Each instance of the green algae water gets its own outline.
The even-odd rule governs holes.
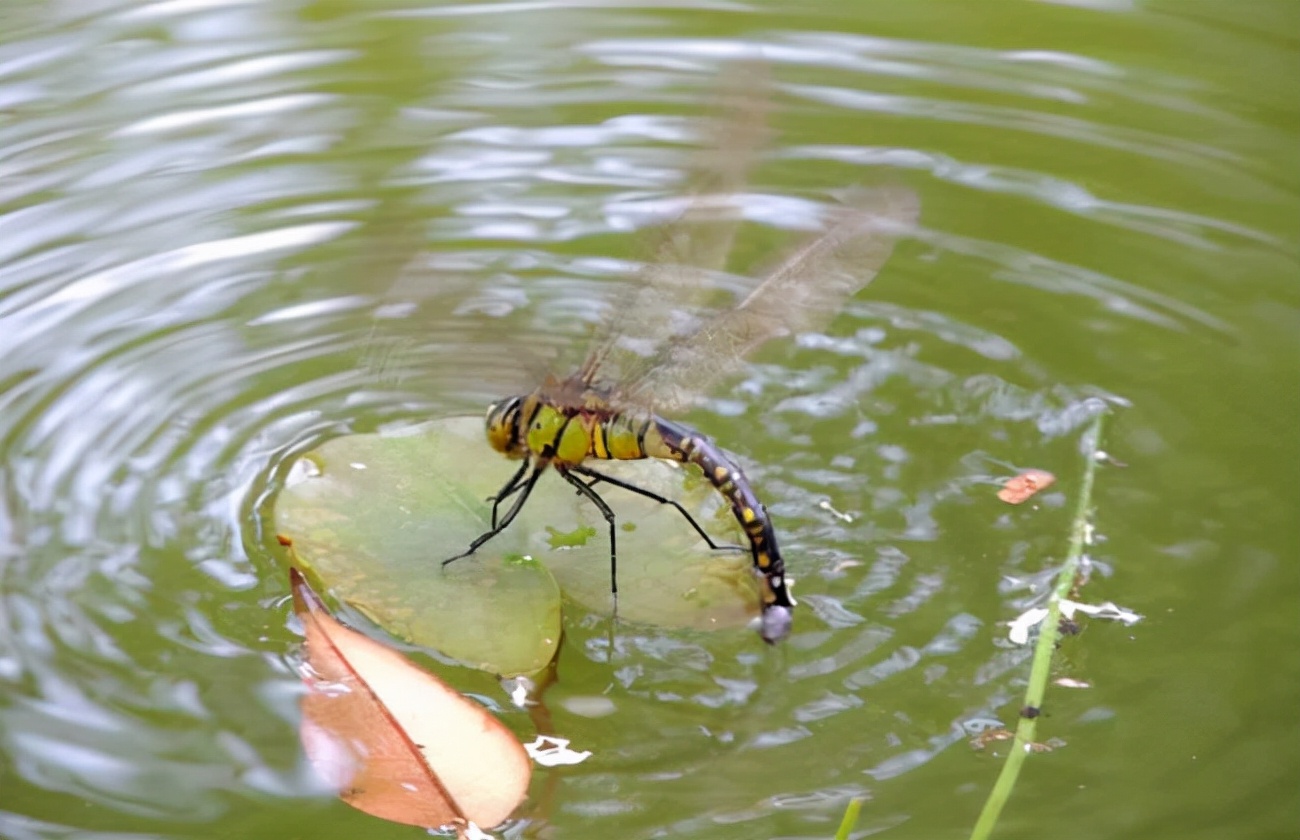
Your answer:
[[[1054,675],[1088,687],[1050,686],[1038,732],[1054,749],[1031,756],[995,837],[1266,839],[1300,835],[1299,490],[1300,448],[1300,11],[1290,2],[1208,0],[1033,2],[414,3],[390,0],[19,3],[0,12],[0,838],[412,837],[340,804],[313,776],[298,745],[298,637],[269,514],[290,461],[334,438],[481,411],[582,347],[645,252],[639,234],[670,211],[723,69],[760,58],[772,73],[774,142],[751,174],[733,271],[749,271],[814,228],[818,215],[851,185],[903,184],[921,199],[920,228],[826,328],[765,346],[740,375],[682,418],[731,449],[769,507],[799,604],[791,638],[770,649],[750,631],[614,622],[596,601],[566,600],[556,682],[545,696],[553,730],[594,755],[576,767],[537,771],[529,801],[503,837],[831,838],[850,797],[863,797],[861,837],[967,838],[1006,748],[979,734],[1017,721],[1030,652],[1008,640],[1008,623],[1040,600],[1065,552],[1086,427],[1101,405],[1111,412],[1095,492],[1097,542],[1082,599],[1139,612],[1136,625],[1085,619],[1057,653]],[[535,725],[492,677],[416,648],[412,653],[530,739]],[[1052,471],[1058,482],[1022,507],[996,501],[998,482],[1026,467]],[[481,463],[511,470],[484,442]]]

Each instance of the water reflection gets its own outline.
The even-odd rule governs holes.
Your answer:
[[[327,836],[340,816],[300,765],[282,570],[259,533],[254,503],[287,454],[348,430],[478,408],[572,354],[609,306],[608,288],[636,264],[629,234],[666,212],[720,63],[761,54],[780,83],[782,141],[747,197],[746,255],[755,258],[795,235],[838,187],[879,178],[907,181],[925,196],[924,232],[828,332],[774,348],[696,420],[739,452],[786,533],[808,616],[789,645],[771,660],[748,638],[683,638],[628,628],[609,650],[601,621],[573,622],[559,694],[611,696],[616,711],[596,724],[556,705],[556,725],[605,758],[567,783],[546,818],[576,837],[680,832],[718,837],[830,834],[845,796],[869,790],[895,797],[873,828],[922,818],[927,762],[963,739],[962,720],[997,716],[1014,699],[1024,655],[994,641],[1060,543],[1062,510],[1045,503],[1036,515],[988,508],[985,492],[1006,463],[1026,461],[1073,469],[1077,435],[1099,398],[1132,405],[1116,444],[1163,461],[1112,480],[1133,521],[1111,525],[1131,556],[1161,556],[1203,568],[1236,543],[1249,544],[1253,578],[1220,581],[1247,602],[1279,587],[1273,534],[1285,531],[1293,431],[1276,410],[1276,383],[1295,371],[1293,114],[1259,83],[1261,68],[1296,56],[1260,33],[1234,32],[1243,70],[1222,78],[1183,58],[1221,42],[1217,26],[1187,24],[1141,60],[1120,45],[1161,22],[1138,10],[1107,14],[1094,50],[997,35],[954,10],[917,1],[874,23],[815,2],[805,18],[730,4],[620,8],[542,2],[414,8],[402,3],[171,3],[17,4],[0,33],[0,779],[4,836],[177,836],[289,823]],[[1100,13],[1035,3],[1007,31],[1066,31]],[[1120,560],[1126,592],[1152,591],[1195,613],[1194,582],[1169,583]]]

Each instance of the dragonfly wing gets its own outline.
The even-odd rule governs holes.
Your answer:
[[[719,381],[739,372],[746,357],[766,341],[820,328],[853,296],[870,282],[891,254],[896,240],[914,227],[919,215],[919,198],[904,186],[861,190],[828,215],[822,230],[771,270],[741,303],[703,323],[692,335],[668,345],[640,379],[624,385],[622,393],[629,402],[653,405],[656,411],[681,410]]]
[[[744,62],[728,69],[720,86],[719,100],[712,112],[719,115],[708,121],[704,143],[688,165],[687,196],[669,222],[658,227],[649,238],[650,259],[612,306],[613,311],[579,374],[583,382],[615,383],[636,377],[666,340],[696,332],[717,288],[707,277],[725,266],[742,216],[741,200],[749,172],[768,138],[767,115],[770,105],[770,85],[764,65]]]
[[[371,386],[386,392],[399,391],[420,403],[437,394],[439,411],[481,411],[490,401],[535,389],[563,350],[573,344],[574,336],[547,330],[531,318],[531,311],[512,298],[500,296],[494,287],[483,284],[476,274],[440,267],[434,257],[423,255],[408,262],[376,300],[361,362]]]
[[[656,254],[658,264],[694,267],[708,271],[722,270],[726,265],[742,215],[741,197],[747,185],[750,172],[770,140],[769,115],[771,108],[771,90],[766,65],[754,62],[743,62],[730,67],[723,76],[718,101],[713,110],[718,116],[708,123],[705,143],[692,162],[690,178],[693,196],[676,224],[665,231],[661,248]]]

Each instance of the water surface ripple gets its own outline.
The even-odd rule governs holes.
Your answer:
[[[900,836],[958,836],[972,821],[992,766],[963,745],[987,725],[1013,723],[1028,654],[1006,643],[1004,622],[1037,601],[1063,545],[1084,426],[1106,404],[1118,414],[1111,444],[1132,468],[1102,475],[1097,595],[1167,619],[1126,631],[1097,623],[1061,670],[1102,683],[1093,695],[1069,695],[1048,728],[1077,747],[1078,788],[1107,777],[1129,790],[1181,789],[1187,756],[1260,756],[1281,718],[1234,730],[1244,696],[1194,676],[1217,667],[1223,684],[1262,685],[1252,708],[1286,709],[1300,675],[1263,656],[1184,661],[1208,637],[1190,616],[1232,610],[1238,650],[1298,633],[1273,619],[1291,582],[1295,396],[1275,386],[1297,379],[1297,107],[1278,81],[1300,56],[1258,4],[1024,4],[976,13],[926,1],[869,13],[849,3],[746,4],[105,2],[12,4],[0,33],[0,837],[281,836],[289,825],[314,836],[383,836],[387,828],[332,803],[302,763],[296,739],[295,635],[286,618],[284,570],[268,547],[258,506],[291,455],[345,432],[471,411],[575,359],[641,256],[635,233],[669,213],[721,66],[760,57],[773,67],[779,137],[748,192],[738,271],[759,268],[853,183],[903,182],[923,196],[923,229],[826,331],[773,346],[691,418],[741,457],[778,521],[802,602],[796,634],[780,651],[759,650],[749,634],[696,636],[628,626],[610,642],[602,616],[572,616],[554,701],[556,728],[598,756],[534,797],[521,837],[549,822],[564,836],[830,836],[848,796],[872,797],[861,827]],[[1145,803],[1142,817],[1125,818],[1127,794],[1111,788],[1063,811],[1106,837],[1158,823],[1184,837],[1209,837],[1214,823],[1183,815],[1239,808],[1239,788],[1205,783]],[[1024,510],[991,501],[997,479],[1027,465],[1057,471],[1063,482]],[[1297,826],[1268,796],[1245,810],[1260,835]],[[614,701],[614,716],[589,720],[566,700],[602,694]],[[1263,788],[1300,775],[1294,749],[1279,769],[1249,773]],[[1122,768],[1106,722],[1150,758]],[[1143,683],[1161,662],[1177,662],[1157,707]],[[500,699],[491,679],[450,668],[462,688]],[[1174,731],[1163,709],[1199,722]]]

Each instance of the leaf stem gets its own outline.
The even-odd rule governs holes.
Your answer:
[[[834,840],[849,840],[850,834],[854,827],[858,819],[863,802],[862,797],[852,797],[847,806],[840,825],[835,835]]]
[[[1052,657],[1059,638],[1060,602],[1071,594],[1089,538],[1092,496],[1102,430],[1107,412],[1103,411],[1096,415],[1085,439],[1087,458],[1076,509],[1072,523],[1068,551],[1047,604],[1048,613],[1042,622],[1034,652],[1022,710],[1006,760],[971,833],[971,840],[986,840],[991,834],[1002,810],[1012,793],[1021,768],[1034,742],[1038,713],[1041,708],[1051,670]]]

